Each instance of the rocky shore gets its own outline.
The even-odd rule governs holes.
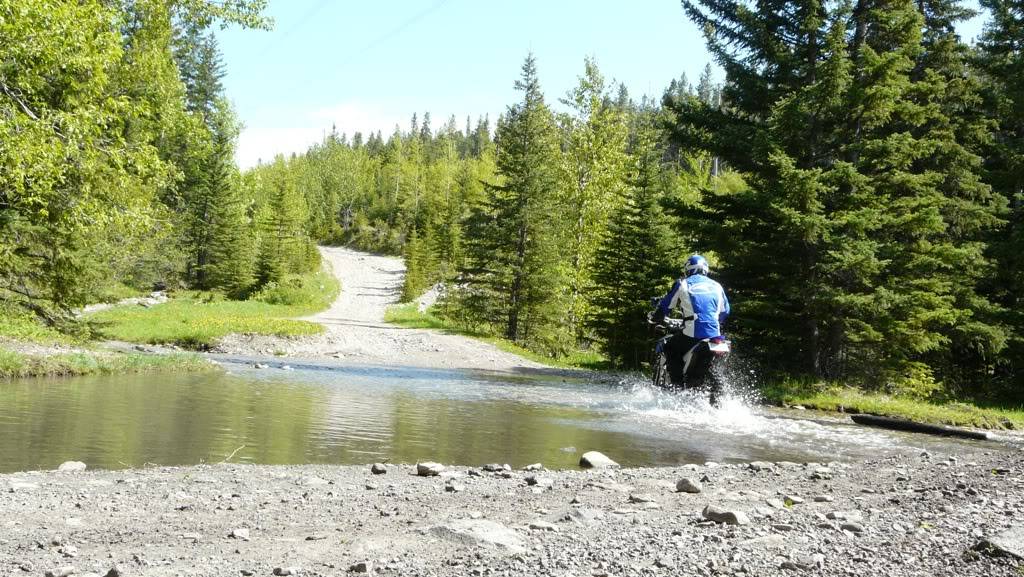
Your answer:
[[[407,577],[435,575],[499,576],[752,575],[1019,576],[1024,542],[1024,455],[1017,451],[972,456],[970,463],[951,455],[927,454],[852,464],[796,463],[704,464],[672,468],[547,471],[539,465],[517,470],[498,464],[469,468],[431,463],[365,466],[272,466],[222,465],[93,472],[71,463],[60,471],[0,475],[0,575],[175,575],[343,575],[366,573]]]

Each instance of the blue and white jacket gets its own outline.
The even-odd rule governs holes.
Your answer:
[[[721,336],[721,325],[730,313],[730,306],[722,286],[717,282],[704,275],[694,274],[684,279],[680,278],[674,283],[672,288],[659,304],[658,311],[661,315],[668,315],[671,310],[678,307],[687,321],[683,333],[688,336],[699,339],[712,338]]]

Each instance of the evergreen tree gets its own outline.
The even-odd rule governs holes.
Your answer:
[[[696,97],[708,105],[716,105],[718,97],[718,89],[713,80],[711,64],[707,64],[701,74],[696,90]],[[681,97],[683,94],[679,94]]]
[[[270,195],[259,216],[260,234],[259,256],[257,262],[257,278],[260,286],[283,280],[286,274],[300,271],[305,257],[306,244],[303,231],[306,215],[306,209],[303,197],[296,191],[292,178],[284,169],[285,165],[283,158],[279,156],[275,162],[278,173],[270,191]]]
[[[207,224],[209,230],[207,261],[203,275],[206,288],[218,288],[233,296],[243,296],[253,283],[255,257],[249,229],[248,205],[242,195],[234,162],[234,146],[238,132],[238,125],[228,103],[222,100],[218,104],[212,120],[214,129],[212,151],[206,162],[204,184],[212,201]]]
[[[645,315],[651,308],[647,299],[662,292],[672,278],[675,249],[672,230],[660,204],[664,194],[665,178],[661,166],[661,140],[654,127],[654,112],[649,110],[640,113],[631,147],[630,164],[621,208],[609,223],[609,230],[600,247],[594,266],[594,307],[587,321],[602,340],[604,350],[613,365],[620,368],[638,368],[649,359],[651,344]]]
[[[223,95],[223,80],[225,73],[216,39],[212,33],[203,29],[198,23],[186,21],[175,33],[173,51],[181,79],[185,87],[186,109],[211,121],[219,100]]]
[[[862,1],[848,9],[811,2],[785,3],[751,18],[733,9],[717,11],[717,3],[687,4],[688,11],[706,25],[710,46],[729,76],[724,96],[730,107],[718,109],[694,99],[671,103],[680,121],[675,134],[681,142],[711,150],[749,173],[747,193],[705,196],[703,238],[723,254],[728,282],[742,301],[749,335],[766,356],[799,351],[797,367],[817,376],[865,379],[866,383],[926,394],[936,386],[934,355],[950,350],[950,334],[973,322],[971,339],[998,330],[981,319],[986,304],[976,291],[981,245],[964,240],[993,225],[994,204],[972,174],[972,158],[942,102],[949,82],[923,55],[925,21],[913,3],[902,0]],[[753,150],[740,151],[734,142],[753,143]]]
[[[915,86],[913,97],[928,114],[914,134],[932,146],[934,152],[921,161],[923,167],[941,174],[943,179],[937,187],[944,197],[940,208],[946,229],[939,235],[942,245],[940,251],[953,250],[964,266],[950,292],[955,310],[970,311],[957,321],[949,332],[950,343],[924,359],[943,375],[948,385],[960,388],[959,393],[974,394],[989,386],[996,358],[1006,346],[1007,335],[996,306],[979,292],[996,273],[984,253],[986,244],[1001,223],[1001,216],[1005,209],[1005,198],[982,180],[983,156],[991,141],[992,122],[986,116],[980,74],[970,66],[970,48],[962,42],[956,32],[956,25],[976,15],[958,0],[922,0],[916,4],[923,17],[921,49],[911,76]]]
[[[431,267],[429,247],[424,241],[419,238],[417,231],[413,229],[406,241],[403,255],[406,269],[401,298],[402,302],[409,302],[419,297],[431,284],[429,273]]]
[[[521,77],[515,87],[523,94],[523,101],[510,107],[497,129],[497,166],[500,182],[488,186],[488,199],[475,216],[471,262],[467,278],[471,297],[477,301],[476,312],[485,321],[501,326],[502,333],[508,339],[551,351],[563,349],[566,343],[560,336],[560,323],[564,312],[560,294],[563,283],[560,272],[557,189],[558,137],[552,114],[545,103],[537,77],[534,57],[530,54],[523,64]]]
[[[980,41],[976,64],[984,74],[988,111],[996,127],[995,136],[987,155],[986,180],[1010,204],[1005,226],[991,240],[991,253],[997,265],[991,275],[988,292],[1004,307],[1006,321],[1015,330],[1009,351],[997,374],[1006,380],[1006,398],[1021,399],[1020,386],[1024,372],[1024,51],[1021,47],[1021,40],[1024,36],[1024,3],[1019,0],[982,0],[981,5],[989,12],[991,19],[986,25]]]

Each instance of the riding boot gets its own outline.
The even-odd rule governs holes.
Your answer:
[[[680,350],[682,344],[689,340],[684,335],[674,335],[665,342],[664,349],[667,367],[671,382],[674,387],[681,388],[685,386],[685,380],[684,363],[683,358],[688,349]]]

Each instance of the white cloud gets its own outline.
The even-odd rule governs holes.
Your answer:
[[[304,153],[311,145],[321,141],[334,125],[339,134],[344,133],[350,137],[356,132],[362,132],[365,138],[371,133],[380,130],[386,139],[396,124],[405,125],[411,116],[407,117],[385,110],[379,106],[350,101],[309,111],[297,113],[277,113],[269,111],[260,115],[260,120],[248,119],[240,135],[236,155],[236,162],[243,169],[254,166],[260,161],[269,162],[278,154]]]

